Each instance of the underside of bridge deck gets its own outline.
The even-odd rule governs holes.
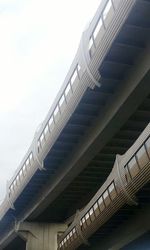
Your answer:
[[[100,81],[102,85],[99,89],[97,86],[94,90],[88,90],[75,112],[55,144],[45,161],[45,168],[55,165],[57,169],[59,165],[66,166],[73,162],[74,166],[71,170],[71,174],[60,187],[61,193],[53,203],[49,200],[50,205],[48,207],[33,213],[30,219],[42,221],[49,220],[56,220],[61,221],[66,219],[84,206],[103,183],[111,170],[115,160],[116,154],[124,154],[128,148],[132,145],[149,122],[150,114],[150,76],[149,39],[150,23],[149,19],[150,3],[146,1],[139,1],[135,8],[129,17],[112,46],[104,61],[99,69],[101,76]],[[78,161],[78,156],[82,155]],[[88,147],[84,148],[85,143]],[[74,160],[70,161],[71,157]]]
[[[50,223],[55,222],[68,223],[68,225],[73,221],[76,211],[82,209],[90,200],[104,182],[111,171],[115,161],[116,154],[124,154],[132,145],[150,121],[150,32],[150,1],[146,0],[138,0],[132,11],[117,36],[99,68],[101,87],[97,87],[87,90],[76,109],[48,154],[44,161],[44,170],[38,170],[15,203],[15,210],[10,211],[2,227],[8,226],[7,222],[8,216],[14,216],[19,219],[25,216],[28,222],[43,222]],[[118,247],[116,241],[116,236],[120,227],[120,222],[125,227],[130,228],[130,220],[138,215],[140,217],[149,204],[150,185],[146,185],[138,194],[139,201],[138,206],[125,206],[115,215],[89,239],[91,246],[82,246],[78,249],[121,249],[125,250],[130,249],[135,249],[134,244],[129,246],[130,240],[127,236],[123,238],[123,234],[120,230],[120,242],[125,242]],[[25,243],[18,236],[5,250],[25,249]],[[149,230],[149,224],[144,231],[132,231],[133,236],[132,241]],[[144,235],[145,242],[147,238],[147,234]]]

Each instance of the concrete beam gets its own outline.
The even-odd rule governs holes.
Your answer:
[[[69,159],[65,163],[58,172],[55,178],[46,186],[43,189],[40,196],[35,200],[30,205],[24,214],[21,214],[20,218],[25,218],[35,219],[49,204],[53,202],[58,196],[72,181],[85,167],[91,160],[106,144],[112,137],[123,125],[148,95],[150,92],[150,47],[147,47],[144,52],[130,71],[125,80],[120,85],[120,87],[111,100],[97,118],[95,122],[88,132],[79,144],[76,150],[71,154]]]
[[[18,224],[18,225],[16,229],[17,234],[25,241],[26,241],[26,250],[57,250],[57,240],[58,236],[64,232],[66,230],[67,226],[63,224],[58,224],[38,223],[34,223],[25,222]]]

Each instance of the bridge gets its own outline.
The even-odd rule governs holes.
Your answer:
[[[150,225],[150,125],[150,16],[150,0],[102,0],[99,7],[88,28],[83,32],[78,50],[62,86],[54,102],[41,126],[34,136],[33,142],[11,180],[7,184],[7,194],[0,207],[0,249],[9,250],[36,250],[89,249],[93,250],[124,249],[150,249],[150,239],[149,235]]]

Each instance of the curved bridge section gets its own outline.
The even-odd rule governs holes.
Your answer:
[[[75,249],[82,244],[88,244],[88,238],[109,219],[126,203],[130,205],[136,205],[136,193],[146,184],[150,181],[150,124],[149,124],[132,147],[127,151],[124,155],[116,157],[116,161],[112,170],[110,174],[105,182],[92,199],[82,211],[76,217],[72,224],[61,238],[59,244],[58,250],[64,249],[68,250]]]
[[[39,229],[44,238],[44,227],[51,229],[50,223],[65,222],[65,231],[58,241],[58,249],[75,249],[79,247],[86,249],[82,244],[89,245],[88,240],[92,245],[96,238],[101,241],[101,237],[97,237],[103,229],[115,215],[124,209],[124,205],[131,209],[129,205],[137,205],[138,191],[144,192],[143,186],[149,181],[150,175],[149,171],[150,149],[150,124],[140,136],[140,135],[149,122],[150,112],[150,87],[149,83],[150,75],[149,45],[150,37],[150,21],[149,17],[150,5],[150,0],[103,0],[100,5],[88,28],[83,33],[77,53],[64,82],[47,116],[39,129],[35,134],[33,141],[27,153],[7,186],[7,194],[0,208],[0,249],[18,249],[10,244],[18,245],[20,235],[24,237],[25,242],[19,244],[25,245],[27,241],[27,230],[30,237],[33,233],[32,226],[37,230],[39,221],[45,224]],[[39,246],[40,240],[35,243]],[[80,211],[76,210],[85,207]]]
[[[84,94],[88,88],[93,88],[96,86],[100,86],[100,76],[98,70],[99,66],[104,58],[123,23],[130,12],[136,1],[134,0],[129,1],[113,0],[103,0],[91,23],[90,24],[88,29],[84,31],[78,51],[62,87],[46,118],[42,124],[38,132],[36,132],[33,142],[12,179],[10,181],[7,186],[7,195],[4,201],[0,207],[0,217],[3,217],[9,209],[14,209],[15,207],[14,203],[22,192],[38,169],[42,170],[44,167],[43,162],[46,156],[74,111]]]

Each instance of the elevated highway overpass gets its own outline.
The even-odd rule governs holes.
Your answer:
[[[27,153],[7,186],[7,194],[0,208],[0,249],[30,250],[67,249],[130,249],[143,242],[149,246],[148,233],[150,226],[148,222],[149,214],[149,181],[150,177],[149,168],[150,102],[150,0],[103,0],[89,26],[83,33],[78,51],[61,88],[40,129],[36,132],[32,143]],[[99,200],[101,200],[104,208],[100,208]]]

